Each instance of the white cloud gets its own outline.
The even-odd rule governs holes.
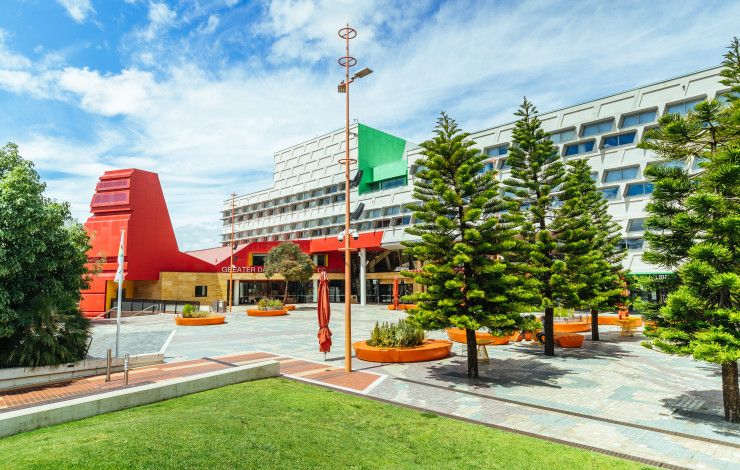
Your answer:
[[[149,22],[146,28],[139,32],[140,37],[147,41],[151,41],[155,39],[160,32],[169,28],[174,25],[177,15],[175,11],[171,9],[165,2],[150,2],[149,4],[147,17]]]
[[[86,68],[81,69],[70,67],[62,69],[57,82],[59,87],[62,91],[74,93],[79,99],[81,107],[89,112],[109,116],[124,114],[133,115],[140,111],[141,107],[152,94],[151,88],[156,87],[152,73],[126,69],[119,74],[102,75],[96,71],[92,71]]]
[[[31,67],[32,63],[28,58],[22,55],[15,53],[8,49],[6,42],[8,34],[4,29],[0,28],[0,68],[8,70],[19,70]]]
[[[203,34],[213,34],[221,22],[217,14],[210,14],[206,22],[202,24],[198,29],[199,32]]]
[[[91,0],[57,0],[57,3],[64,7],[75,22],[82,23],[86,20],[89,15],[95,12]]]

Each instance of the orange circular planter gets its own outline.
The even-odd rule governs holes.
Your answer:
[[[417,362],[435,360],[445,358],[451,354],[452,342],[445,340],[424,340],[423,344],[419,346],[408,348],[383,348],[368,346],[366,341],[355,342],[353,345],[357,358],[369,362],[396,363]]]
[[[617,316],[614,315],[610,316],[599,316],[598,321],[599,325],[619,325],[618,321],[621,319]],[[633,315],[626,317],[633,322],[635,327],[642,326],[643,322],[642,317]]]
[[[225,323],[225,316],[218,315],[220,316],[213,316],[198,318],[186,318],[178,316],[175,317],[175,321],[177,325],[186,326],[200,326],[221,324]]]
[[[569,334],[556,337],[556,341],[559,346],[563,348],[577,348],[581,347],[584,341],[584,336],[576,334]]]
[[[531,341],[533,337],[533,333],[531,332],[525,332],[524,335],[524,340],[529,341]]]
[[[261,317],[280,316],[287,315],[287,310],[283,309],[277,310],[269,310],[247,309],[247,315],[250,316]]]
[[[296,306],[294,305],[285,305],[284,308],[284,310],[288,311],[292,311],[296,309]]]
[[[509,343],[510,337],[503,337],[495,336],[489,333],[485,332],[476,331],[476,341],[491,341],[486,345],[504,345]],[[445,330],[449,339],[455,342],[462,343],[467,343],[466,333],[465,330],[457,328],[449,328]]]
[[[591,330],[590,322],[555,322],[554,325],[554,331],[558,333],[566,333],[587,332]]]

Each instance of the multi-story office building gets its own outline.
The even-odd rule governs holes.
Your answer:
[[[636,147],[646,130],[655,125],[659,117],[667,113],[686,113],[702,100],[720,98],[728,90],[721,85],[718,67],[644,86],[540,115],[543,126],[557,146],[563,160],[587,159],[602,193],[609,202],[609,211],[622,228],[622,238],[628,253],[623,265],[635,274],[660,274],[661,268],[642,262],[644,210],[653,188],[642,176],[647,165],[662,164],[653,154]],[[344,170],[338,162],[344,155],[344,130],[340,129],[275,153],[274,184],[272,188],[236,197],[234,232],[236,243],[313,239],[335,240],[344,227]],[[414,220],[406,205],[412,202],[414,176],[421,149],[407,141],[361,124],[351,126],[350,155],[358,160],[357,169],[363,171],[351,193],[355,230],[359,233],[357,261],[357,293],[362,301],[388,301],[393,277],[404,266],[413,267],[400,251],[400,242],[409,236],[404,231]],[[506,162],[514,121],[472,133],[470,137],[489,156],[485,170],[498,170],[500,179],[506,178],[508,170]],[[231,200],[226,200],[222,209],[223,225],[222,244],[227,244],[231,238]],[[697,161],[687,162],[691,171],[697,171]]]

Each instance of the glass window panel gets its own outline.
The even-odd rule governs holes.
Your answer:
[[[644,243],[644,239],[640,238],[628,238],[623,240],[623,246],[628,250],[642,250]]]
[[[582,143],[583,149],[583,153],[593,151],[594,145],[594,141],[590,141],[583,144]]]
[[[630,115],[624,117],[622,127],[630,127],[638,125],[640,123],[639,116],[640,115]]]
[[[511,167],[507,162],[507,159],[502,159],[500,160],[499,161],[499,168],[503,170],[507,170],[512,168]]]
[[[598,130],[600,133],[607,132],[611,131],[613,128],[613,121],[606,121],[608,122],[603,122],[598,124]]]
[[[579,149],[577,144],[572,144],[574,145],[570,145],[566,146],[565,151],[565,155],[567,156],[576,155],[579,153]]]
[[[617,198],[619,188],[615,186],[616,187],[602,188],[598,190],[602,193],[603,197],[608,200],[612,200]]]
[[[618,138],[619,142],[617,143],[620,145],[626,145],[634,143],[636,132],[632,132],[628,133],[619,135]]]
[[[639,114],[639,124],[643,124],[650,123],[654,122],[656,119],[657,113],[656,109],[651,111],[647,111]]]
[[[622,179],[633,179],[637,177],[638,175],[638,167],[630,167],[628,168],[624,168],[621,170],[622,174]]]
[[[636,219],[630,219],[628,225],[628,231],[632,232],[639,231],[643,231],[644,229],[644,225],[645,219],[643,218],[638,218]]]
[[[585,136],[590,136],[594,135],[598,133],[598,125],[596,124],[591,124],[586,126],[585,126],[583,130],[582,136],[587,137]]]
[[[606,148],[615,147],[619,145],[617,136],[609,136],[611,137],[606,137],[604,140],[603,148]]]

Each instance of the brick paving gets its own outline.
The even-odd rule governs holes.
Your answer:
[[[314,362],[261,352],[252,352],[227,355],[213,358],[208,357],[194,360],[188,360],[132,369],[129,372],[129,384],[124,386],[124,376],[123,372],[111,374],[111,382],[105,382],[105,375],[84,378],[4,392],[0,392],[0,420],[4,412],[77,398],[117,390],[215,371],[222,370],[268,359],[274,359],[280,361],[282,375],[301,380],[310,381],[350,389],[357,392],[363,392],[365,388],[381,378],[378,374],[362,372],[345,373],[343,369]]]

